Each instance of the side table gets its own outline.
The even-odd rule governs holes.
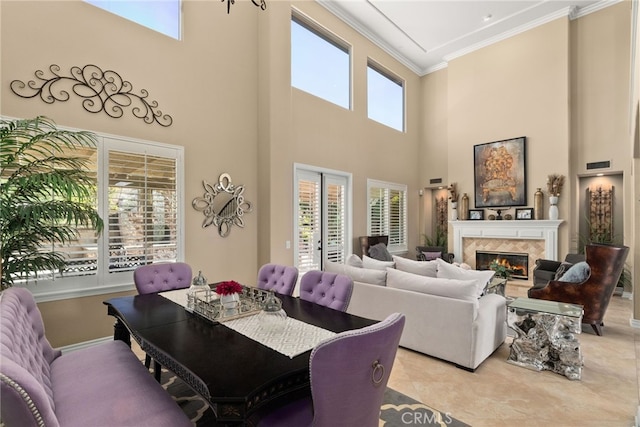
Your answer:
[[[490,293],[498,294],[505,297],[507,280],[506,278],[498,277],[494,276],[487,285],[485,289],[485,294],[492,294]]]
[[[576,336],[581,333],[581,327],[583,312],[583,307],[579,305],[543,300],[524,298],[517,298],[507,303],[507,325],[517,333],[510,347],[509,363],[539,371],[544,370],[549,370],[573,380],[580,380],[583,363],[579,340]]]

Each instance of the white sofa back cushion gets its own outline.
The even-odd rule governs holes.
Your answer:
[[[344,274],[350,277],[354,281],[362,282],[380,286],[386,286],[387,272],[381,270],[364,268],[360,268],[330,261],[325,261],[324,271],[333,273]]]
[[[375,269],[384,271],[388,268],[394,268],[396,264],[392,261],[382,261],[363,255],[362,262],[363,260],[363,268],[370,269]]]
[[[418,261],[405,258],[393,255],[393,259],[395,263],[395,268],[398,270],[410,273],[436,278],[437,276],[437,261]]]
[[[486,286],[495,274],[494,270],[467,270],[448,263],[443,260],[439,259],[436,260],[438,269],[437,272],[437,277],[441,278],[463,280],[474,280],[476,283],[478,299],[482,294]]]
[[[477,310],[479,303],[476,290],[476,280],[462,280],[452,279],[434,278],[426,276],[422,276],[393,269],[387,269],[387,287],[400,289],[456,299],[465,300],[473,302]]]
[[[354,267],[363,268],[363,262],[359,256],[355,254],[351,254],[347,259],[345,263],[347,265],[353,266]]]

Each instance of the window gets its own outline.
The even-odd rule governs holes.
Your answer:
[[[346,109],[350,109],[350,60],[349,47],[344,43],[301,16],[292,15],[291,26],[291,82],[292,86],[333,103]]]
[[[404,86],[403,82],[400,78],[393,76],[390,72],[386,71],[380,66],[369,60],[367,70],[368,116],[369,118],[399,131],[404,131]]]
[[[178,40],[181,38],[181,31],[180,27],[181,19],[181,0],[159,0],[137,1],[105,0],[84,0],[88,3],[156,31]]]
[[[51,249],[62,252],[69,262],[67,268],[60,272],[41,272],[19,285],[28,287],[40,302],[50,300],[122,291],[132,289],[132,271],[140,265],[157,262],[182,260],[184,256],[182,192],[183,148],[145,141],[134,140],[98,134],[98,147],[94,149],[83,149],[77,153],[90,159],[95,173],[96,193],[96,206],[105,224],[103,233],[97,237],[91,229],[78,229],[78,240]]]
[[[406,199],[407,189],[406,185],[395,184],[391,183],[373,180],[367,180],[367,187],[369,204],[368,209],[368,235],[385,235],[389,236],[388,251],[395,253],[405,252],[408,250],[407,239],[407,204]]]

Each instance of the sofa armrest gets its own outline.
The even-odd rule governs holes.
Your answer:
[[[538,259],[535,261],[536,267],[535,265],[534,270],[552,271],[554,272],[558,270],[562,263],[558,261],[552,260],[542,259]]]

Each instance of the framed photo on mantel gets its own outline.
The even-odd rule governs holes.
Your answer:
[[[475,208],[481,208],[489,207],[493,208],[523,206],[527,206],[526,165],[526,136],[512,139],[474,145],[474,168]]]
[[[469,212],[469,220],[483,220],[484,218],[484,210],[482,209],[470,209]]]

